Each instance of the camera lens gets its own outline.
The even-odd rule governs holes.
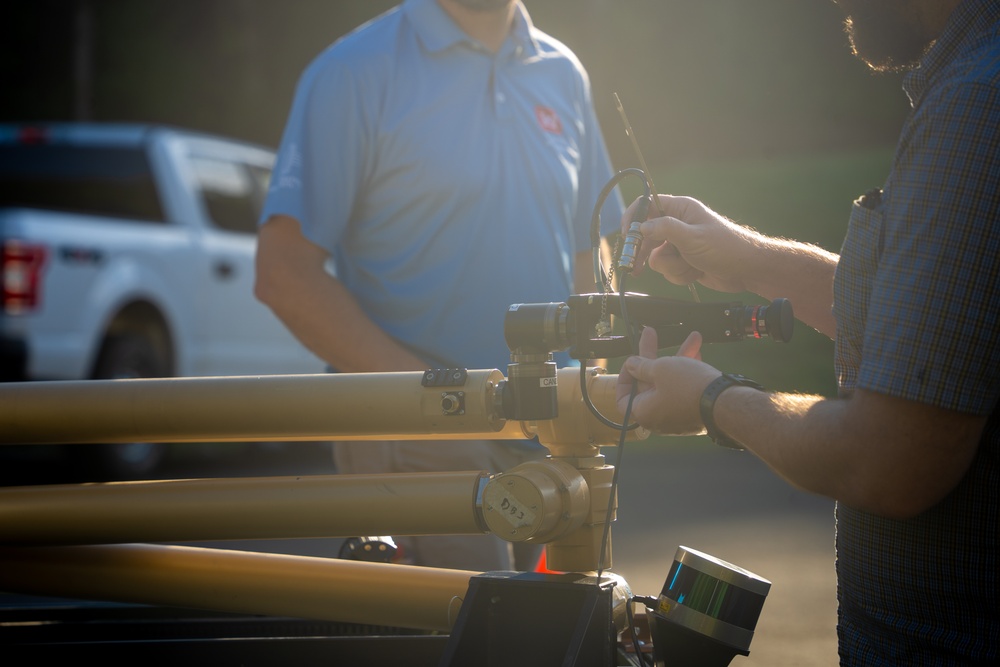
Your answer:
[[[514,304],[509,307],[504,320],[504,333],[507,344],[512,353],[523,354],[546,354],[550,352],[564,349],[570,342],[568,327],[569,309],[567,303],[553,302],[552,303]]]
[[[768,336],[778,342],[787,342],[791,339],[794,328],[794,318],[791,304],[788,299],[780,298],[767,305],[745,306],[743,312],[743,331],[745,336],[758,339]]]

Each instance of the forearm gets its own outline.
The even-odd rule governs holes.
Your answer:
[[[831,338],[835,337],[836,325],[832,312],[834,275],[839,257],[816,246],[781,239],[765,238],[761,245],[761,251],[754,264],[755,268],[747,272],[745,279],[749,290],[767,299],[786,298],[791,301],[796,318]]]
[[[722,393],[716,403],[714,417],[718,429],[739,441],[793,485],[873,513],[898,518],[912,517],[939,502],[961,479],[974,456],[984,419],[872,393],[861,392],[849,399],[827,399],[816,396],[762,392],[737,386]]]
[[[713,419],[718,430],[746,447],[764,461],[781,476],[795,486],[814,493],[844,500],[838,489],[832,488],[833,482],[841,478],[840,462],[818,442],[822,432],[812,430],[820,422],[839,430],[840,425],[834,416],[840,406],[819,396],[764,392],[742,387],[734,387],[723,392],[714,403]]]
[[[390,337],[365,314],[351,293],[339,281],[326,274],[322,283],[313,285],[305,291],[297,291],[296,297],[278,300],[272,307],[276,314],[304,345],[331,366],[342,372],[360,372],[422,370],[427,368],[427,364]]]
[[[354,297],[344,285],[326,271],[327,253],[302,237],[297,220],[277,215],[261,228],[257,254],[257,276],[255,290],[257,297],[270,308],[306,347],[333,367],[343,372],[422,370],[428,365],[390,337],[365,314]]]
[[[835,334],[835,324],[832,316],[833,282],[838,256],[815,246],[766,236],[749,227],[735,223],[712,211],[696,199],[661,195],[659,199],[667,215],[647,221],[641,225],[643,240],[639,260],[648,257],[649,266],[675,284],[698,282],[718,291],[733,293],[750,291],[769,299],[784,297],[791,301],[798,319],[831,337]],[[627,213],[623,221],[630,219]]]

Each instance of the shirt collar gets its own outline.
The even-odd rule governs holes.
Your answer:
[[[1000,22],[1000,0],[964,0],[953,12],[940,36],[915,69],[907,73],[903,81],[903,87],[910,99],[912,107],[917,104],[935,76],[974,45],[977,37]]]
[[[405,0],[403,10],[413,27],[424,48],[430,52],[441,52],[461,44],[476,44],[451,18],[435,0]],[[532,36],[533,28],[530,17],[522,3],[518,2],[511,31],[500,51],[501,54],[514,52],[521,60],[538,54],[538,45]]]

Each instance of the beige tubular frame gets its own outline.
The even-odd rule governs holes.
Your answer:
[[[612,467],[604,464],[599,447],[618,444],[620,433],[597,420],[582,402],[578,368],[558,371],[558,418],[517,423],[504,419],[501,404],[504,376],[497,370],[472,370],[459,386],[429,386],[421,372],[290,376],[152,379],[0,384],[0,444],[62,444],[213,441],[519,439],[536,436],[551,457],[491,476],[483,472],[162,481],[0,488],[0,591],[142,602],[442,630],[451,627],[471,572],[174,546],[139,545],[130,543],[371,535],[467,534],[492,532],[506,540],[545,543],[549,568],[584,573],[611,565],[611,541],[600,555],[611,492]],[[616,418],[616,377],[591,368],[585,377],[590,397],[602,414]],[[635,429],[627,439],[645,438],[646,433]],[[382,601],[393,598],[391,611]]]

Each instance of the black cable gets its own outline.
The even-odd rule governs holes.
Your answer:
[[[590,399],[586,384],[586,363],[582,362],[580,378],[582,397],[589,410],[602,423],[609,427],[619,429],[618,449],[611,483],[600,550],[596,581],[599,587],[605,565],[605,559],[610,538],[611,518],[614,510],[626,439],[629,431],[638,427],[639,423],[629,424],[633,403],[638,391],[638,381],[633,379],[622,422],[619,424],[603,416]],[[650,186],[645,173],[637,169],[627,169],[619,172],[603,189],[594,208],[591,229],[591,243],[598,255],[600,244],[600,211],[606,198],[614,187],[629,175],[638,176],[643,181],[646,202],[650,197]],[[628,314],[625,296],[626,273],[619,274],[619,296],[621,315],[632,354],[639,354],[634,328]],[[639,649],[638,639],[632,618],[631,600],[626,605],[629,629],[639,664],[645,667],[645,660]],[[598,274],[599,261],[595,258],[595,284],[605,285],[607,281],[602,267]],[[632,243],[631,253],[636,253],[641,242],[641,233],[635,239],[631,231],[626,244]],[[637,212],[638,217],[645,219],[646,206],[642,206]]]
[[[595,254],[594,261],[594,281],[600,290],[607,281],[607,277],[600,260],[601,236],[601,211],[607,198],[616,187],[629,176],[634,176],[640,179],[643,185],[645,199],[649,200],[651,193],[651,187],[645,174],[642,170],[634,168],[627,168],[616,173],[608,182],[600,192],[592,212],[590,235],[591,246]]]
[[[596,419],[606,426],[612,429],[622,429],[623,427],[628,431],[637,429],[640,425],[637,423],[628,424],[626,427],[623,423],[616,422],[603,415],[593,402],[589,395],[586,382],[586,373],[587,369],[585,364],[580,364],[581,371],[580,375],[581,391],[582,397],[586,406]]]
[[[610,535],[611,516],[614,510],[614,504],[622,462],[625,442],[627,434],[632,427],[625,425],[629,423],[634,400],[638,392],[638,382],[634,377],[631,384],[629,399],[624,412],[622,424],[617,425],[620,430],[618,448],[608,503],[599,559],[597,579],[599,583],[604,566],[604,561],[608,542]],[[623,275],[620,280],[619,298],[621,299],[623,324],[627,331],[632,330],[633,326],[629,318],[624,302],[625,291],[624,286],[625,281]],[[632,354],[638,354],[637,342],[633,334],[629,338],[632,345]]]
[[[610,536],[611,516],[614,511],[614,506],[619,475],[621,469],[627,429],[622,428],[620,432],[618,446],[608,502],[599,558],[597,574],[597,579],[599,583],[604,568],[607,546]],[[626,423],[631,413],[632,405],[638,389],[637,381],[633,380],[629,398],[624,415]]]
[[[646,667],[647,664],[645,655],[642,653],[638,638],[638,634],[635,627],[635,622],[633,614],[632,604],[637,601],[643,602],[648,606],[650,605],[646,602],[649,598],[634,596],[626,603],[626,615],[633,647],[638,661],[641,667]]]
[[[600,223],[600,213],[607,198],[616,187],[629,176],[635,176],[641,179],[644,186],[644,196],[648,198],[652,195],[649,184],[645,174],[642,170],[635,168],[627,168],[618,172],[609,180],[600,193],[593,209],[590,232],[591,248],[599,248],[601,244]]]
[[[640,206],[636,213],[636,218],[641,220],[645,218],[651,191],[651,187],[645,173],[641,169],[629,168],[620,171],[608,181],[599,195],[593,210],[590,235],[592,247],[599,256],[600,242],[600,213],[606,199],[617,185],[630,175],[640,178],[643,184],[645,205]],[[580,363],[580,385],[582,398],[589,411],[603,424],[613,429],[635,430],[639,427],[638,423],[628,424],[628,417],[621,423],[616,422],[603,415],[591,400],[586,381],[586,363]],[[633,354],[638,354],[638,348],[635,339],[635,332],[628,318],[624,290],[627,273],[619,273],[619,293],[620,307],[628,341]],[[599,261],[595,260],[595,284],[606,285],[605,273]]]

